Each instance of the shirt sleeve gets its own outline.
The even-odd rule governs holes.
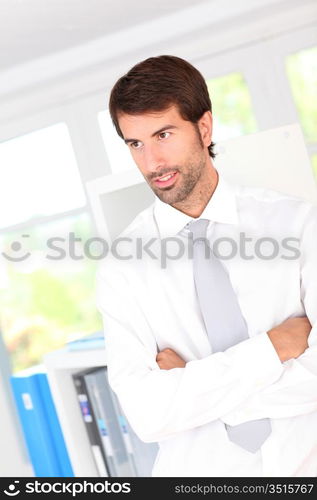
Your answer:
[[[284,369],[282,376],[270,385],[250,397],[231,412],[222,418],[224,422],[230,425],[236,425],[246,421],[265,417],[276,418],[293,417],[317,411],[317,207],[313,207],[308,214],[301,238],[300,255],[301,281],[301,298],[308,318],[312,326],[308,342],[309,347],[302,355],[295,359],[291,359],[283,363]]]
[[[97,305],[103,317],[106,343],[106,354],[110,385],[117,395],[131,425],[142,440],[147,442],[158,441],[217,419],[230,411],[247,398],[276,381],[283,371],[283,367],[270,340],[265,332],[234,346],[223,353],[216,353],[200,360],[189,361],[184,368],[161,370],[156,362],[157,347],[153,333],[147,319],[133,293],[133,284],[124,273],[105,268],[98,270],[96,283]]]

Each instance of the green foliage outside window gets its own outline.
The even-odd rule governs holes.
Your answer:
[[[308,142],[317,142],[317,47],[306,49],[291,55],[287,58],[286,67],[293,95],[303,130],[305,136]]]
[[[238,73],[233,73],[218,78],[210,79],[206,81],[211,99],[214,118],[221,126],[227,128],[228,132],[228,137],[234,135],[242,135],[252,133],[257,131],[257,124],[253,113],[251,100],[247,86],[242,74]],[[215,136],[217,133],[217,127],[215,127]]]
[[[52,260],[45,258],[46,254],[55,255],[53,251],[44,250],[47,238],[61,234],[66,238],[70,231],[83,241],[76,244],[76,255],[83,255],[83,245],[91,235],[89,229],[89,219],[85,214],[40,227],[32,228],[29,232],[28,250],[34,255],[35,268],[26,258],[25,262],[16,264],[4,258],[0,264],[5,265],[5,286],[0,287],[0,300],[1,306],[0,315],[1,327],[7,347],[10,353],[13,370],[17,371],[41,362],[43,354],[61,347],[68,341],[89,334],[102,328],[101,319],[95,304],[95,276],[97,260],[87,258],[75,260],[70,259]],[[11,242],[21,240],[21,234],[11,234],[2,239],[2,250],[9,255]]]

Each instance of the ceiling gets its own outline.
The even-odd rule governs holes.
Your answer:
[[[55,52],[59,52],[138,24],[153,20],[199,3],[193,0],[55,0],[0,0],[0,71]]]
[[[35,90],[57,82],[67,85],[61,88],[61,99],[74,94],[74,81],[79,94],[102,80],[104,87],[125,69],[127,65],[156,53],[170,53],[170,46],[174,53],[186,58],[216,54],[243,44],[266,39],[274,34],[287,32],[317,20],[316,0],[26,0],[0,0],[0,100],[2,99],[2,117],[4,104],[9,108],[8,95],[15,99],[18,92]]]

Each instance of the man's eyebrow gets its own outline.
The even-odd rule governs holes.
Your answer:
[[[169,124],[166,125],[162,127],[158,130],[154,132],[151,136],[152,137],[153,137],[159,134],[168,129],[176,129],[177,127],[177,126]]]
[[[159,134],[168,129],[174,129],[178,128],[177,126],[169,124],[165,125],[158,130],[151,134],[151,137],[153,137]],[[126,144],[134,142],[138,142],[139,140],[140,139],[127,138],[123,140]]]

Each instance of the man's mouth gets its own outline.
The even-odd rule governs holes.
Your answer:
[[[155,184],[160,187],[166,187],[171,185],[175,182],[178,172],[174,171],[157,178],[154,181]]]

